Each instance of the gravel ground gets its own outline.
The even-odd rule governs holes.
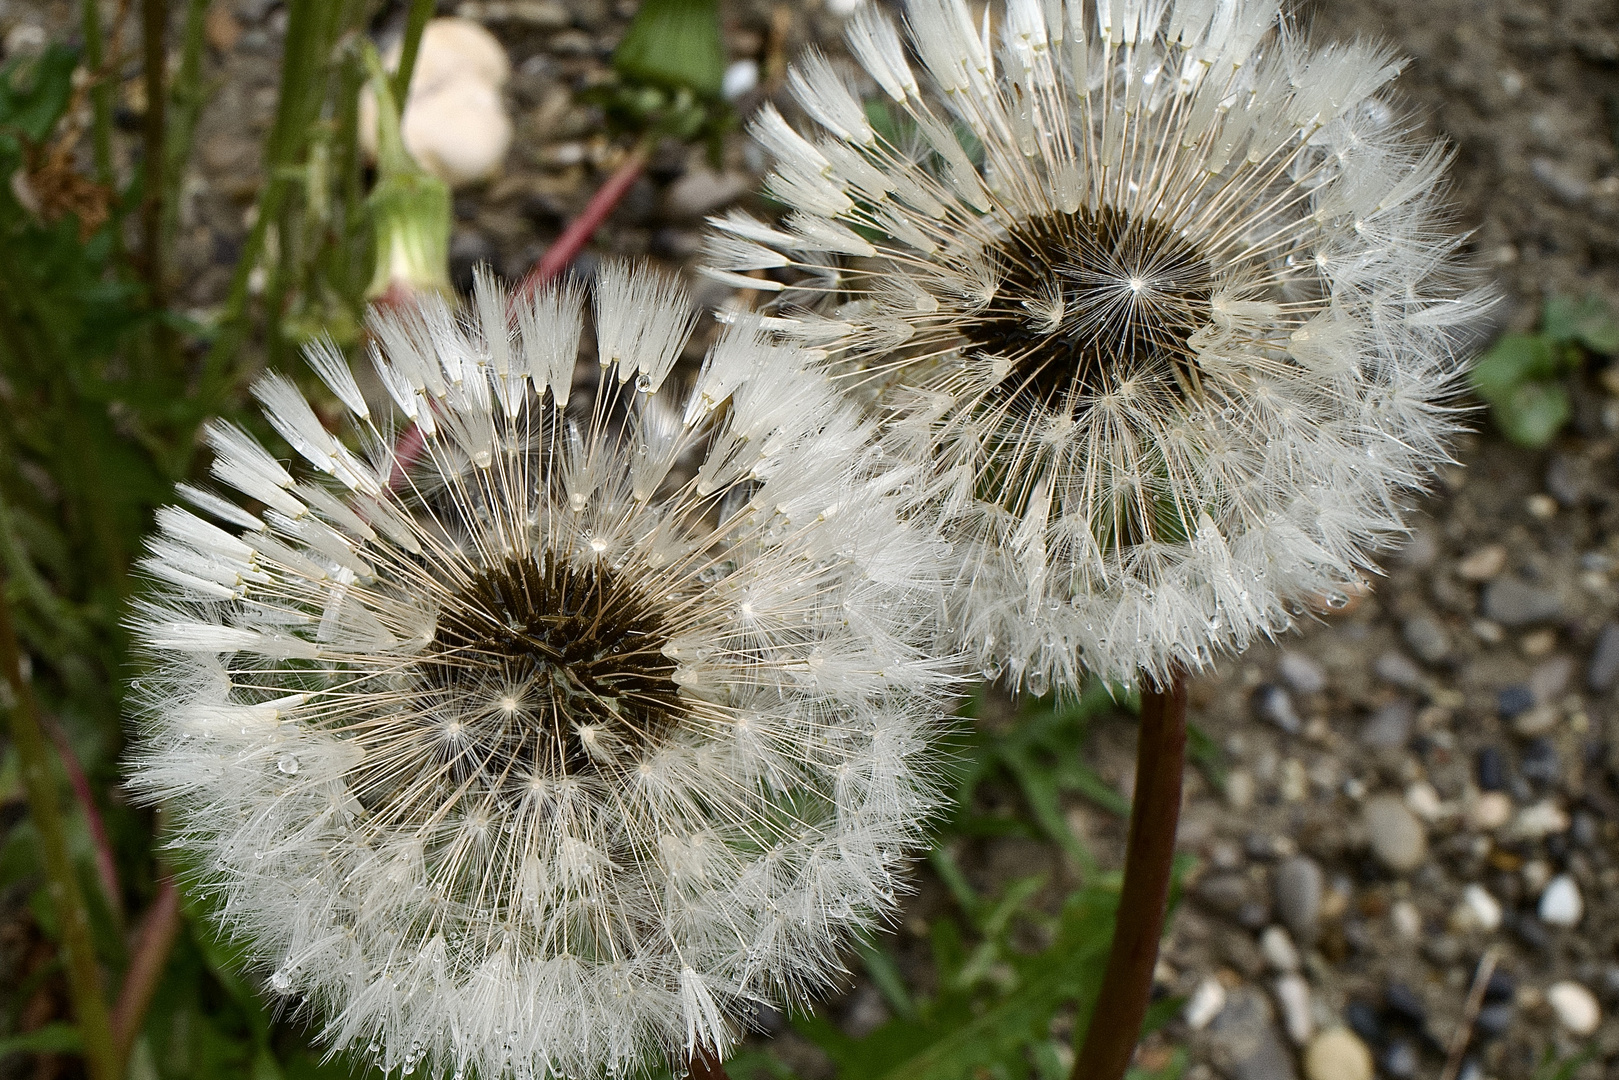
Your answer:
[[[1481,962],[1495,964],[1475,1017],[1463,1078],[1529,1079],[1547,1050],[1597,1049],[1578,1080],[1619,1073],[1619,706],[1619,475],[1619,381],[1594,372],[1576,389],[1575,427],[1544,453],[1513,449],[1488,430],[1464,442],[1442,489],[1422,504],[1412,539],[1369,593],[1276,646],[1257,648],[1193,685],[1193,719],[1227,751],[1229,774],[1222,792],[1191,772],[1180,843],[1197,864],[1162,958],[1161,987],[1193,1002],[1163,1038],[1192,1047],[1195,1080],[1356,1080],[1357,1039],[1386,1078],[1438,1076]],[[1303,9],[1318,35],[1379,37],[1412,60],[1397,86],[1429,129],[1454,141],[1457,219],[1474,227],[1476,257],[1502,285],[1501,326],[1531,326],[1545,294],[1595,292],[1619,301],[1619,191],[1614,134],[1619,114],[1619,16],[1599,0],[1341,0]],[[486,21],[510,50],[517,139],[500,178],[457,195],[452,263],[463,286],[478,260],[516,277],[534,261],[616,163],[595,113],[570,95],[600,75],[633,4],[591,0],[440,4]],[[274,95],[283,11],[277,0],[216,0],[208,34],[218,90],[201,123],[178,252],[185,303],[203,310],[221,298],[240,245]],[[689,264],[701,241],[701,217],[735,201],[750,203],[764,162],[739,134],[727,140],[718,170],[698,151],[665,148],[600,235],[595,250]],[[779,82],[782,61],[813,41],[836,53],[841,19],[818,0],[726,0],[728,48],[762,67],[763,85],[739,103],[750,108]],[[978,842],[958,854],[983,887],[1059,860],[1029,840]],[[1134,727],[1117,717],[1098,724],[1086,753],[1106,780],[1128,785]],[[1104,862],[1120,855],[1120,822],[1076,800],[1069,821]],[[71,4],[0,1],[0,31],[71,25]],[[894,945],[903,963],[945,897],[926,877]],[[882,1019],[880,997],[859,985],[831,1006],[852,1032]],[[806,1077],[830,1074],[813,1049],[787,1034],[777,1044]],[[729,290],[698,284],[700,302],[723,303]],[[1048,887],[1054,897],[1074,879],[1067,866]]]

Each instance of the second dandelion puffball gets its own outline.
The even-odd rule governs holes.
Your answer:
[[[914,506],[949,532],[958,558],[951,626],[984,675],[1035,691],[1076,686],[1083,673],[1160,682],[1291,625],[1306,603],[1340,606],[1372,566],[1372,552],[1403,532],[1401,500],[1445,461],[1468,332],[1489,299],[1471,284],[1440,194],[1447,150],[1413,136],[1410,122],[1379,94],[1402,64],[1379,47],[1360,42],[1311,47],[1270,0],[1009,0],[975,23],[964,0],[908,0],[906,21],[920,73],[889,17],[868,5],[853,16],[847,40],[878,96],[864,105],[835,66],[813,52],[788,78],[815,130],[804,135],[767,106],[753,132],[777,160],[768,188],[791,211],[776,225],[736,212],[715,221],[710,271],[733,285],[776,292],[776,327],[825,352],[844,384],[879,410],[894,441],[933,469]]]

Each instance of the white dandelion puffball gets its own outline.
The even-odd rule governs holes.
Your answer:
[[[1138,670],[1157,680],[1289,626],[1309,597],[1337,606],[1371,566],[1370,551],[1402,531],[1400,500],[1444,461],[1468,326],[1488,304],[1488,293],[1471,287],[1438,193],[1448,152],[1411,136],[1408,123],[1375,94],[1402,65],[1366,43],[1309,48],[1268,0],[1009,0],[976,26],[963,0],[909,0],[908,29],[926,77],[914,73],[897,28],[870,4],[854,15],[847,40],[880,94],[868,109],[827,60],[812,53],[790,76],[791,90],[820,131],[804,135],[767,109],[753,131],[777,161],[767,188],[791,210],[778,227],[735,213],[714,221],[709,273],[738,286],[776,291],[777,325],[829,354],[836,370],[888,411],[889,432],[935,464],[926,507],[943,521],[960,560],[951,624],[987,675],[1042,693],[1052,682],[1071,689],[1084,670],[1129,681]]]
[[[890,913],[939,791],[937,740],[949,675],[926,651],[941,615],[939,538],[898,519],[888,491],[915,478],[872,447],[870,425],[793,347],[769,342],[755,319],[725,327],[687,395],[663,386],[695,323],[678,287],[645,270],[610,265],[598,278],[594,392],[571,393],[584,315],[580,289],[564,285],[511,304],[483,275],[470,313],[427,298],[419,311],[375,315],[373,362],[398,411],[422,436],[414,465],[392,449],[401,417],[376,415],[335,349],[313,348],[310,364],[347,411],[361,454],[328,432],[291,381],[271,374],[254,388],[270,423],[326,481],[297,477],[237,426],[212,426],[213,475],[263,511],[190,487],[181,491],[199,512],[166,507],[143,568],[157,583],[133,624],[154,671],[142,679],[135,789],[170,806],[176,841],[224,929],[249,944],[272,989],[322,1017],[333,1048],[366,1048],[382,1070],[479,1077],[601,1076],[728,1050],[757,1005],[796,1003],[840,974],[839,948]]]

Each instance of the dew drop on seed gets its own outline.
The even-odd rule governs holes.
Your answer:
[[[990,660],[984,664],[981,670],[982,677],[987,680],[992,681],[998,678],[1002,672],[1002,666],[998,661]]]
[[[299,772],[299,763],[297,758],[289,753],[278,758],[276,765],[279,772],[288,775],[293,775]]]
[[[1038,697],[1045,695],[1049,689],[1049,679],[1046,673],[1041,671],[1030,672],[1027,681],[1029,692]]]
[[[278,993],[285,993],[291,989],[292,981],[289,973],[284,969],[278,969],[269,977],[269,985],[272,990]]]
[[[637,391],[643,393],[650,393],[652,388],[652,384],[648,375],[641,373],[636,378],[635,383]]]

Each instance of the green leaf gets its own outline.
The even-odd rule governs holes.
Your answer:
[[[720,97],[726,63],[717,0],[644,0],[631,22],[613,56],[613,69],[627,78],[675,89],[684,89],[713,100]]]
[[[40,56],[17,58],[0,69],[0,138],[20,136],[29,143],[38,144],[48,139],[67,106],[72,92],[72,73],[78,62],[78,49],[53,42]]]
[[[1538,334],[1513,333],[1504,335],[1481,356],[1469,374],[1470,382],[1480,397],[1493,404],[1509,396],[1517,386],[1527,381],[1550,378],[1559,374],[1559,354],[1548,337]]]
[[[1560,383],[1535,381],[1521,384],[1509,395],[1493,403],[1495,420],[1503,432],[1513,441],[1525,447],[1537,448],[1548,444],[1567,422],[1571,414],[1571,406],[1566,389]]]
[[[17,1053],[73,1053],[81,1049],[81,1036],[74,1025],[57,1021],[27,1033],[0,1039],[0,1058]]]
[[[1543,309],[1541,325],[1544,336],[1558,343],[1576,343],[1596,353],[1607,355],[1619,353],[1619,316],[1605,300],[1593,295],[1580,300],[1559,295],[1548,298]]]

